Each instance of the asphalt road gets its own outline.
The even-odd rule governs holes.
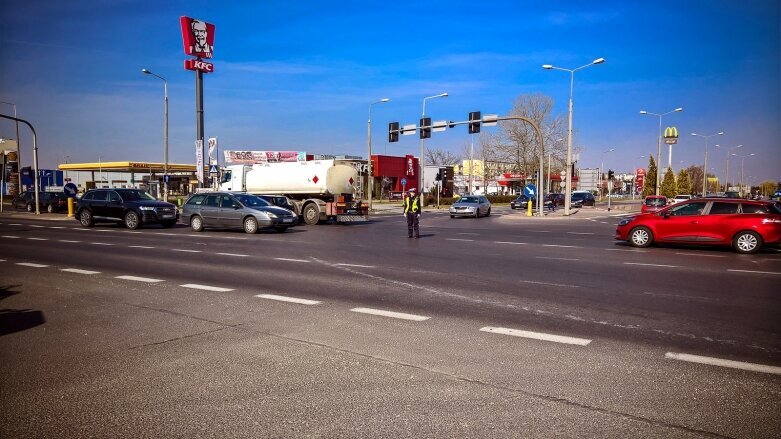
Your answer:
[[[23,216],[0,216],[1,361],[0,434],[4,437],[552,437],[778,437],[781,433],[781,303],[777,285],[781,276],[781,252],[773,248],[756,255],[738,255],[726,249],[663,247],[638,250],[613,240],[615,215],[586,208],[571,218],[532,218],[500,207],[487,219],[451,219],[443,213],[424,213],[421,239],[408,239],[402,215],[376,217],[372,224],[328,225],[248,235],[236,230],[195,233],[184,227],[129,230],[109,224],[83,230],[74,220],[49,221]]]

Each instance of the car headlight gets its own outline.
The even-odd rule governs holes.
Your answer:
[[[618,223],[618,226],[624,226],[628,224],[634,220],[634,217],[630,217],[622,220]]]
[[[277,215],[274,215],[276,214],[270,212],[266,212],[266,214],[267,214],[269,218],[274,219],[278,218],[277,217]]]
[[[145,211],[152,211],[156,208],[149,206],[139,206],[140,210]]]

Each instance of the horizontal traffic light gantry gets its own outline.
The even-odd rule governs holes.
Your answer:
[[[459,122],[453,121],[433,121],[428,117],[424,117],[420,119],[418,125],[407,125],[401,126],[399,122],[393,122],[389,123],[388,138],[389,143],[398,142],[400,134],[405,135],[413,134],[417,130],[421,139],[431,138],[432,131],[442,131],[448,128],[454,128],[458,125],[462,125],[467,124],[469,134],[475,134],[479,133],[481,129],[481,125],[490,126],[496,126],[498,120],[502,120],[495,114],[482,116],[481,111],[469,112],[468,120]]]

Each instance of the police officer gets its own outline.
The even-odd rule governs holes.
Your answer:
[[[404,201],[404,214],[407,220],[408,234],[408,238],[413,238],[413,230],[415,239],[420,238],[419,227],[419,220],[421,208],[419,195],[418,197],[414,188],[412,188],[405,194]]]

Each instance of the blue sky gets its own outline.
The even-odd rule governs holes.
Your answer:
[[[754,180],[781,179],[781,88],[780,8],[778,0],[617,2],[603,1],[476,1],[382,2],[254,1],[250,2],[162,1],[4,1],[0,12],[0,101],[16,102],[19,114],[37,126],[42,168],[70,162],[129,160],[162,161],[162,82],[139,71],[145,67],[168,79],[170,102],[170,162],[194,163],[194,73],[183,69],[184,54],[177,19],[183,14],[216,24],[215,72],[205,77],[205,135],[219,137],[221,149],[302,150],[313,153],[365,155],[368,103],[388,96],[392,102],[374,107],[374,151],[393,155],[420,154],[417,136],[404,136],[399,143],[387,144],[387,122],[413,123],[420,117],[422,97],[448,92],[449,98],[428,101],[426,113],[434,119],[465,120],[469,111],[506,114],[519,94],[544,93],[554,98],[557,113],[567,113],[568,73],[541,69],[542,63],[573,68],[603,56],[607,62],[575,73],[574,145],[582,148],[581,166],[598,167],[605,149],[617,149],[605,157],[605,166],[624,171],[648,162],[638,157],[656,152],[658,118],[638,115],[642,109],[659,114],[683,106],[685,111],[664,117],[664,125],[677,125],[682,136],[673,153],[673,166],[703,164],[704,141],[688,133],[727,133],[709,143],[723,145],[709,153],[709,163],[721,177],[728,147],[744,144],[737,152],[757,154],[745,160],[745,174]],[[465,126],[435,135],[426,145],[459,153],[468,138]],[[14,124],[0,120],[0,137],[15,137]],[[32,147],[26,130],[21,134],[24,151]],[[22,152],[24,164],[30,164],[31,154]],[[0,105],[4,115],[13,112],[10,106]]]

